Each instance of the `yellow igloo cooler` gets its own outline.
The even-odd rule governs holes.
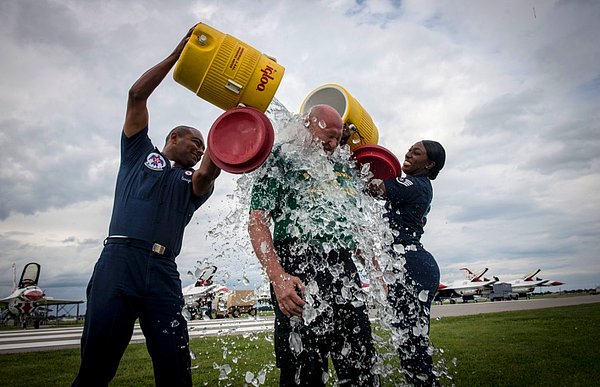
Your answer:
[[[318,87],[309,93],[302,103],[300,110],[301,114],[306,114],[314,106],[320,104],[326,104],[336,109],[341,116],[345,126],[351,133],[350,137],[347,142],[352,151],[362,145],[374,145],[378,143],[379,136],[378,131],[371,117],[358,101],[341,85],[332,83],[323,85]]]
[[[200,97],[220,108],[227,110],[242,104],[255,108],[262,112],[266,110],[272,100],[286,70],[272,58],[230,35],[221,32],[203,23],[199,23],[194,29],[191,36],[175,66],[173,78],[179,83],[195,93]]]

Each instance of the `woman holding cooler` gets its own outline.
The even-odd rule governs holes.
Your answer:
[[[388,301],[394,310],[394,326],[404,331],[401,336],[404,342],[397,344],[402,366],[409,384],[419,386],[439,385],[438,377],[433,373],[432,350],[429,345],[430,308],[440,280],[439,268],[434,258],[423,246],[420,241],[433,198],[433,191],[431,181],[435,179],[445,163],[445,150],[437,141],[423,140],[412,145],[406,154],[402,167],[405,176],[381,181],[372,191],[378,196],[386,200],[387,215],[391,227],[395,232],[392,254],[399,258],[402,254],[405,259],[405,277],[398,276],[396,282],[389,285]]]

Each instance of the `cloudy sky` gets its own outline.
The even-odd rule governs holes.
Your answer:
[[[512,1],[291,1],[75,1],[22,0],[0,2],[0,145],[4,159],[0,182],[0,296],[11,292],[14,262],[19,275],[24,264],[34,260],[42,265],[41,285],[54,297],[84,299],[87,283],[107,233],[119,156],[119,140],[129,87],[144,71],[168,55],[191,26],[200,21],[231,35],[276,58],[287,70],[275,97],[291,111],[298,111],[303,98],[318,85],[334,82],[345,86],[372,116],[380,131],[380,143],[401,157],[409,146],[422,139],[436,139],[446,146],[447,164],[434,184],[435,198],[423,242],[437,259],[444,281],[462,279],[461,267],[479,270],[488,267],[490,273],[508,281],[540,268],[540,276],[565,282],[563,289],[590,288],[600,284],[599,242],[600,238],[600,52],[600,4],[595,1],[516,0]],[[222,174],[214,196],[196,214],[187,230],[178,263],[184,285],[192,282],[187,272],[208,261],[219,266],[216,279],[234,287],[252,287],[262,282],[256,258],[231,248],[231,230],[238,230],[242,241],[244,228],[226,221],[240,175]],[[222,111],[175,82],[170,74],[150,98],[150,135],[160,147],[168,130],[181,123],[197,127],[205,133]]]

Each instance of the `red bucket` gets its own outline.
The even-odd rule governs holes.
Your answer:
[[[397,177],[401,175],[401,164],[395,155],[385,147],[378,145],[362,145],[353,150],[353,156],[359,166],[369,163],[370,165],[370,170],[373,174],[374,178],[383,180]]]
[[[208,146],[208,151],[213,162],[221,169],[234,174],[246,173],[256,169],[267,159],[272,149],[274,141],[274,131],[270,120],[259,110],[249,107],[237,107],[224,112],[212,125],[207,138]]]

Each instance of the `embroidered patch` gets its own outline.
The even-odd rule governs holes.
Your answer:
[[[396,180],[398,183],[403,185],[407,187],[414,185],[412,181],[401,177],[397,177]]]
[[[158,171],[162,171],[166,165],[165,159],[159,153],[153,152],[148,155],[145,162],[145,166],[152,170]]]

